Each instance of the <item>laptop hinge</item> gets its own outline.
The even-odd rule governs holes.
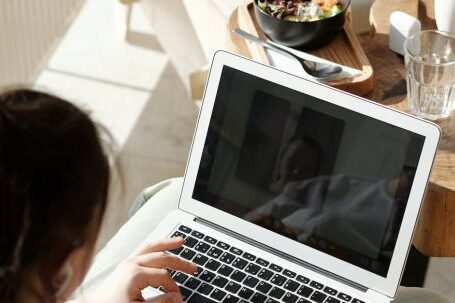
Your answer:
[[[291,262],[295,264],[309,269],[323,275],[327,277],[338,281],[360,291],[365,292],[369,289],[368,288],[352,281],[329,272],[314,265],[308,263],[297,258],[280,251],[256,241],[247,237],[227,229],[214,223],[201,218],[196,217],[194,220],[198,223],[202,224],[226,234],[227,234],[241,241],[245,242],[258,248],[266,251],[279,257]]]

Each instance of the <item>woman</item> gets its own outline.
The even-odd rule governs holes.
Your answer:
[[[107,201],[110,174],[108,157],[103,149],[97,128],[89,116],[67,101],[44,93],[23,89],[0,92],[0,302],[22,303],[61,302],[67,300],[82,281],[90,264]],[[112,302],[121,303],[141,301],[141,289],[150,286],[161,286],[168,292],[154,300],[158,302],[176,303],[181,301],[179,290],[164,267],[194,273],[197,267],[192,263],[166,253],[165,251],[182,246],[183,238],[173,238],[150,244],[137,250],[133,255],[118,266],[97,293],[80,300],[86,302]]]

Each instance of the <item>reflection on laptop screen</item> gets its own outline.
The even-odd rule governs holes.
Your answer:
[[[193,194],[193,198],[372,272],[386,277],[424,141],[424,137],[400,128],[228,67],[224,67],[209,127]]]

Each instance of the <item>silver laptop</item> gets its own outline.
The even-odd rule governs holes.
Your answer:
[[[220,51],[214,57],[188,162],[178,209],[164,219],[148,240],[181,235],[186,239],[184,247],[170,252],[200,265],[194,276],[168,270],[180,287],[185,300],[190,303],[293,303],[390,302],[394,297],[400,281],[440,136],[440,129],[434,124],[324,85],[312,82],[232,54]]]

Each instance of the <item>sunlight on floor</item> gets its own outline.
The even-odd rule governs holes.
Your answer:
[[[108,209],[98,245],[103,245],[115,232],[127,218],[127,210],[134,199],[143,188],[166,178],[182,176],[196,119],[197,109],[189,98],[183,74],[178,71],[171,60],[169,52],[165,52],[155,34],[150,22],[139,9],[133,11],[132,23],[125,38],[124,6],[115,1],[91,0],[86,2],[79,15],[52,56],[47,66],[37,79],[35,85],[70,100],[90,112],[94,118],[110,131],[119,150],[120,171],[124,186],[119,194],[114,195]]]
[[[125,41],[116,18],[122,19],[120,15],[122,7],[113,1],[92,0],[87,1],[80,14],[51,58],[47,67],[37,80],[36,85],[68,98],[92,112],[94,117],[111,131],[120,147],[124,145],[147,101],[161,78],[164,69],[168,63],[168,57],[160,50],[155,50],[133,45]],[[152,30],[138,10],[134,20],[133,28],[138,31],[152,35]]]

